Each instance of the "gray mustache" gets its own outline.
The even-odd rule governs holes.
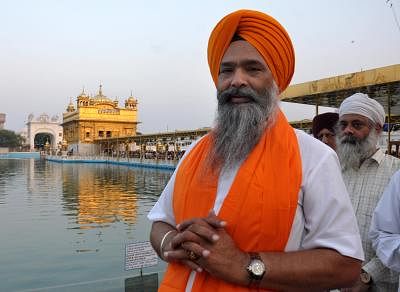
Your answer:
[[[343,136],[345,137],[341,138],[340,142],[343,144],[353,144],[353,145],[357,144],[358,141],[359,143],[359,139],[354,136],[350,135],[346,136]]]
[[[219,104],[221,105],[229,102],[232,97],[243,97],[251,99],[253,101],[258,101],[258,96],[256,92],[250,88],[236,88],[232,87],[218,93],[217,98]]]

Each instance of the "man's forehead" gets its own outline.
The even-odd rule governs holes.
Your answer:
[[[346,121],[350,122],[356,120],[364,121],[368,121],[369,119],[369,118],[359,114],[345,114],[339,117],[339,121]]]
[[[324,128],[320,130],[318,134],[325,133],[332,133],[332,131],[327,128]]]
[[[238,40],[230,43],[228,48],[223,55],[221,63],[234,62],[240,62],[245,60],[250,61],[256,61],[262,64],[268,68],[267,64],[262,56],[253,45],[248,42],[244,40]]]

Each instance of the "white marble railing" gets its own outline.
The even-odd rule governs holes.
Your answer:
[[[108,163],[129,165],[146,167],[163,168],[174,169],[176,166],[178,161],[174,160],[149,159],[130,158],[120,157],[98,156],[80,156],[75,155],[71,156],[64,156],[46,155],[45,158],[46,160],[58,162],[91,162]]]

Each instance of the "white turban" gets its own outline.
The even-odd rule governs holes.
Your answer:
[[[367,94],[360,93],[356,93],[351,96],[345,99],[341,104],[339,110],[339,117],[340,117],[346,114],[358,114],[368,118],[373,122],[378,125],[383,126],[385,119],[385,112],[383,107],[380,103],[373,99],[369,98]]]

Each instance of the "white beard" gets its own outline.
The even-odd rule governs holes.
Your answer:
[[[376,130],[372,128],[368,136],[363,139],[359,139],[353,136],[346,136],[341,133],[337,136],[337,153],[343,170],[350,169],[358,170],[364,160],[372,156],[376,151],[376,147],[378,140],[379,136]]]
[[[243,88],[238,90],[233,87],[217,94],[219,102],[215,129],[211,132],[214,144],[210,153],[207,165],[215,171],[219,171],[222,169],[230,169],[245,159],[259,141],[266,128],[273,123],[278,104],[277,93],[277,85],[273,86],[263,94],[258,94],[253,90],[249,88]],[[234,104],[229,101],[229,96],[238,94],[244,96],[250,96],[253,101],[241,104]]]

